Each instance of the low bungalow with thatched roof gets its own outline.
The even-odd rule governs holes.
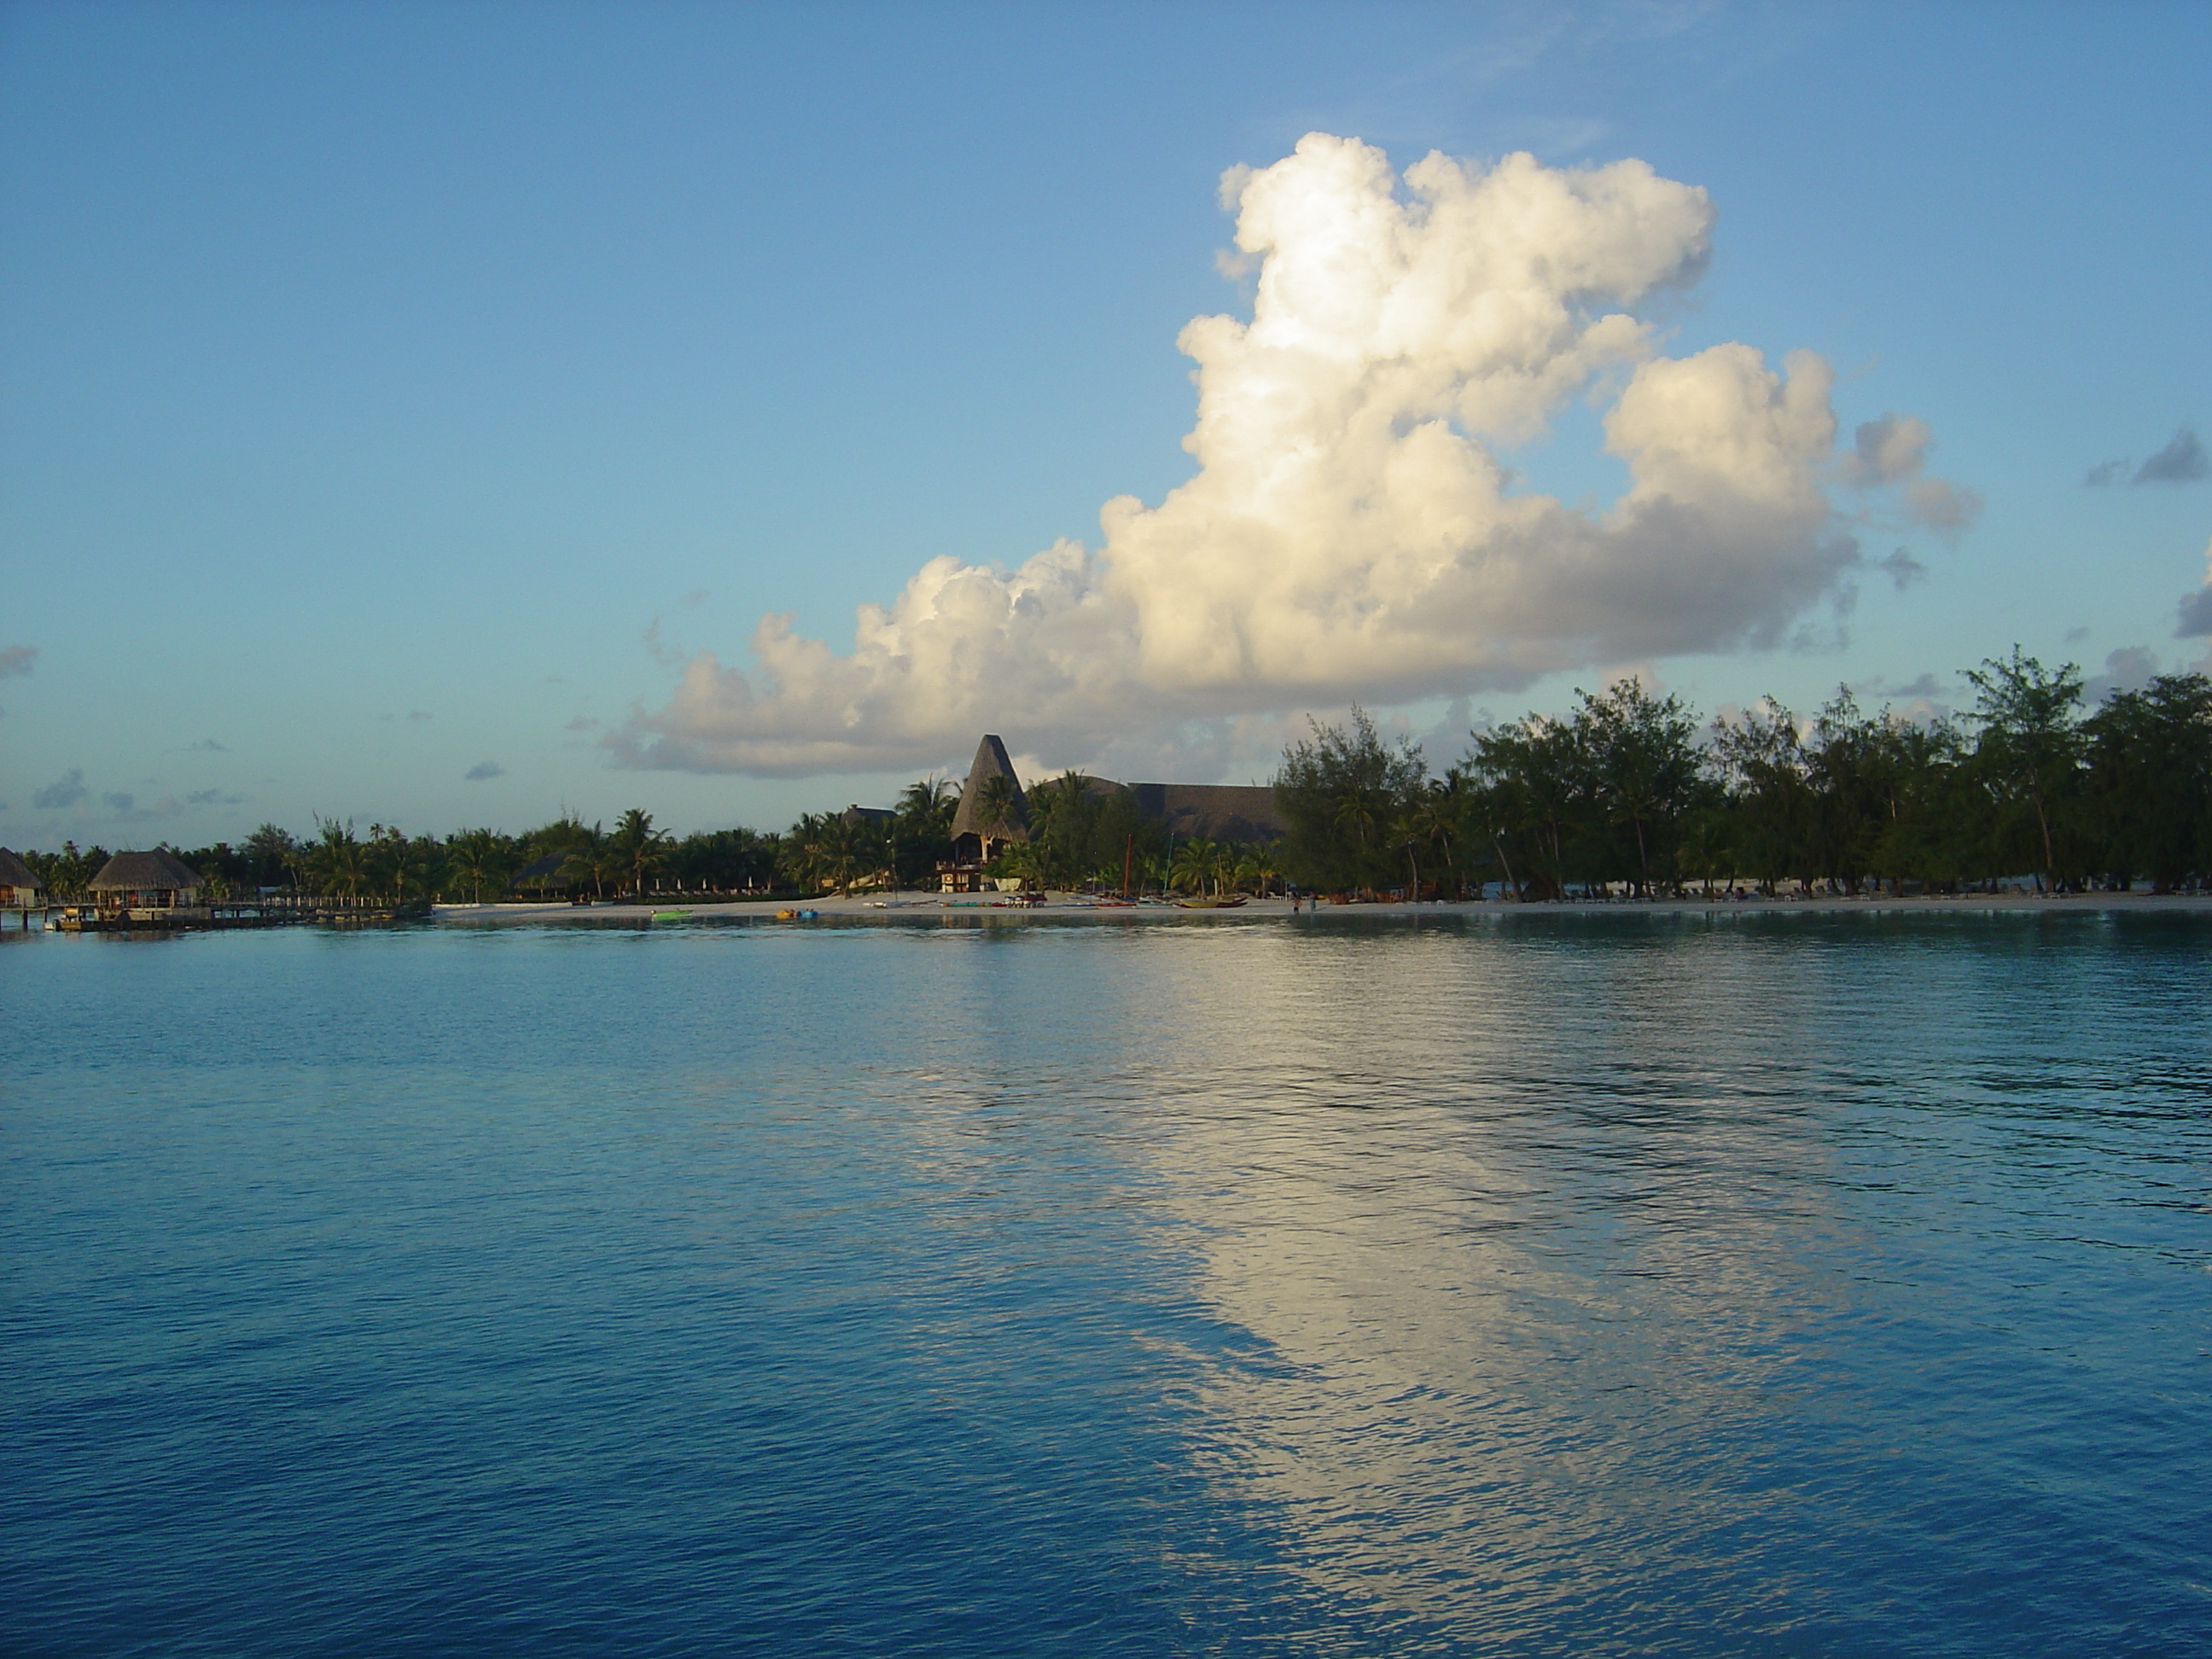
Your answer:
[[[1000,737],[987,733],[981,739],[963,789],[951,827],[952,860],[940,867],[944,891],[981,890],[981,869],[1008,845],[1028,839],[1026,799]]]
[[[204,884],[201,876],[167,850],[158,848],[149,852],[125,852],[114,854],[87,885],[103,909],[147,910],[172,909],[195,904]]]
[[[39,878],[9,849],[0,848],[0,909],[9,908],[28,909],[43,908],[46,902],[45,890]]]

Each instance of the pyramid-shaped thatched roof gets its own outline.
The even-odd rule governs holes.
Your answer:
[[[965,781],[951,830],[955,840],[964,835],[987,836],[993,840],[1026,841],[1026,799],[1000,737],[988,733],[982,738]],[[990,823],[982,823],[985,785],[994,776],[1004,776],[1013,787],[1009,805],[1002,822]]]
[[[0,886],[9,886],[18,889],[32,889],[43,890],[45,883],[9,849],[0,848]]]
[[[201,876],[165,849],[145,852],[125,852],[114,854],[87,885],[91,891],[142,891],[198,888],[204,884]]]

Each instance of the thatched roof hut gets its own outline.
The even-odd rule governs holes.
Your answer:
[[[161,908],[192,902],[203,884],[202,877],[167,850],[159,848],[147,852],[125,852],[114,854],[87,885],[89,891],[111,897],[133,908]]]
[[[568,850],[562,849],[542,855],[515,872],[509,883],[513,888],[538,890],[571,884],[562,880],[560,873],[571,855]]]
[[[956,848],[961,848],[963,837],[972,837],[975,854],[988,860],[994,845],[1028,839],[1026,799],[1000,737],[987,733],[981,739],[963,789],[951,830]],[[1006,806],[986,823],[987,798],[994,793],[990,780],[1003,777],[1007,782]]]
[[[45,890],[40,878],[11,850],[0,847],[0,908],[25,908],[36,906],[44,902]]]

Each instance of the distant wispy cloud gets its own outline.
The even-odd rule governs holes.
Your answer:
[[[1875,567],[1890,575],[1897,590],[1901,592],[1927,575],[1927,566],[1900,547],[1881,560],[1875,562]]]
[[[1948,689],[1940,684],[1933,672],[1923,672],[1910,681],[1896,683],[1880,677],[1852,684],[1854,696],[1869,699],[1897,700],[1931,699],[1948,695]]]
[[[71,769],[53,783],[33,793],[32,801],[34,808],[47,811],[64,809],[82,801],[88,794],[81,769]]]
[[[228,746],[210,737],[191,744],[188,752],[228,752]]]
[[[103,803],[118,813],[131,813],[136,803],[136,795],[129,792],[107,792],[101,796]]]
[[[0,648],[0,679],[29,676],[40,654],[36,647],[20,644]]]
[[[2137,466],[2127,482],[2132,486],[2166,483],[2176,484],[2198,482],[2212,476],[2212,456],[2191,426],[2179,426],[2166,446]],[[2116,484],[2129,466],[2125,458],[2106,460],[2089,469],[2081,481],[2086,487],[2102,488]]]
[[[2141,464],[2130,482],[2136,485],[2161,483],[2179,483],[2201,481],[2212,475],[2212,457],[2192,428],[2185,426],[2178,429],[2166,447]]]
[[[464,775],[466,781],[489,781],[506,775],[506,768],[494,761],[484,760],[469,769]]]
[[[244,804],[247,798],[241,793],[226,793],[216,787],[204,790],[188,792],[185,797],[186,803],[196,805]]]

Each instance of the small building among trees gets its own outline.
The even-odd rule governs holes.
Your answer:
[[[165,848],[145,852],[124,852],[114,854],[86,886],[101,909],[133,911],[178,909],[197,904],[204,884],[201,876]]]

